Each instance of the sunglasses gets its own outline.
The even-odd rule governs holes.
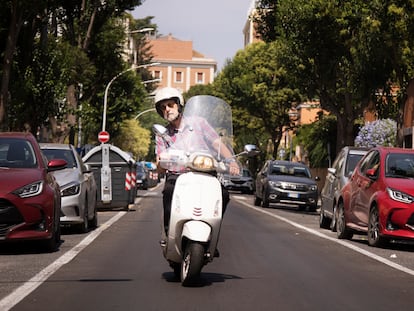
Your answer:
[[[164,111],[168,105],[169,108],[173,108],[176,104],[176,102],[174,101],[167,101],[162,103],[161,103],[159,107],[160,107],[161,111]]]

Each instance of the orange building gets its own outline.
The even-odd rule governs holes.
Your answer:
[[[199,84],[208,84],[213,82],[217,67],[217,63],[214,59],[206,57],[202,54],[194,50],[192,41],[187,41],[179,40],[170,35],[153,38],[149,38],[149,44],[151,48],[151,52],[153,56],[152,61],[160,64],[148,68],[154,78],[159,80],[157,87],[159,88],[167,86],[177,88],[182,92],[186,92],[192,86]]]

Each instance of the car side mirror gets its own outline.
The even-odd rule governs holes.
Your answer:
[[[376,179],[377,177],[377,169],[373,169],[375,168],[371,169],[367,169],[366,172],[366,176],[371,179]]]
[[[85,169],[84,173],[91,173],[92,171],[91,166],[90,165],[85,163],[84,165]]]
[[[66,160],[62,159],[53,159],[48,162],[47,167],[48,171],[50,172],[63,169],[66,168],[67,164],[68,164]]]

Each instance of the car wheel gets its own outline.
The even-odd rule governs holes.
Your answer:
[[[330,222],[330,228],[332,232],[336,232],[336,207],[333,208],[332,218]]]
[[[385,245],[387,241],[386,239],[380,236],[380,230],[379,213],[377,207],[373,207],[370,212],[368,224],[368,233],[367,231],[368,238],[368,244],[371,246],[376,247],[385,246]]]
[[[97,211],[96,205],[95,204],[93,215],[94,215],[92,219],[89,222],[89,227],[92,228],[96,228],[98,224],[98,220]]]
[[[319,227],[324,229],[328,229],[331,223],[331,220],[327,217],[325,216],[323,207],[321,205],[319,216]]]
[[[61,238],[61,231],[59,213],[56,213],[54,217],[55,217],[55,220],[53,225],[52,228],[53,233],[51,238],[46,240],[42,241],[42,248],[47,252],[54,252],[58,250],[60,244]]]
[[[85,198],[84,213],[83,217],[83,221],[79,226],[79,230],[81,233],[85,233],[88,232],[89,224],[88,217],[88,208],[89,210],[88,202],[87,198]]]
[[[261,204],[261,199],[256,195],[258,194],[255,194],[255,198],[254,203],[255,206],[260,206]]]
[[[352,231],[346,227],[346,222],[345,218],[344,207],[342,202],[341,201],[338,205],[337,210],[336,224],[337,236],[340,239],[351,239],[353,235]]]
[[[268,208],[269,206],[269,196],[266,191],[261,192],[263,193],[263,197],[262,206],[264,208]]]

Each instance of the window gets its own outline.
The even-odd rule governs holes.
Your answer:
[[[153,77],[156,79],[161,79],[162,77],[161,71],[157,70],[153,71]]]
[[[204,82],[204,73],[201,72],[197,72],[196,77],[196,83],[199,84],[203,84]]]
[[[181,71],[177,71],[176,73],[175,71],[175,82],[178,83],[182,83],[183,81],[183,73]]]

